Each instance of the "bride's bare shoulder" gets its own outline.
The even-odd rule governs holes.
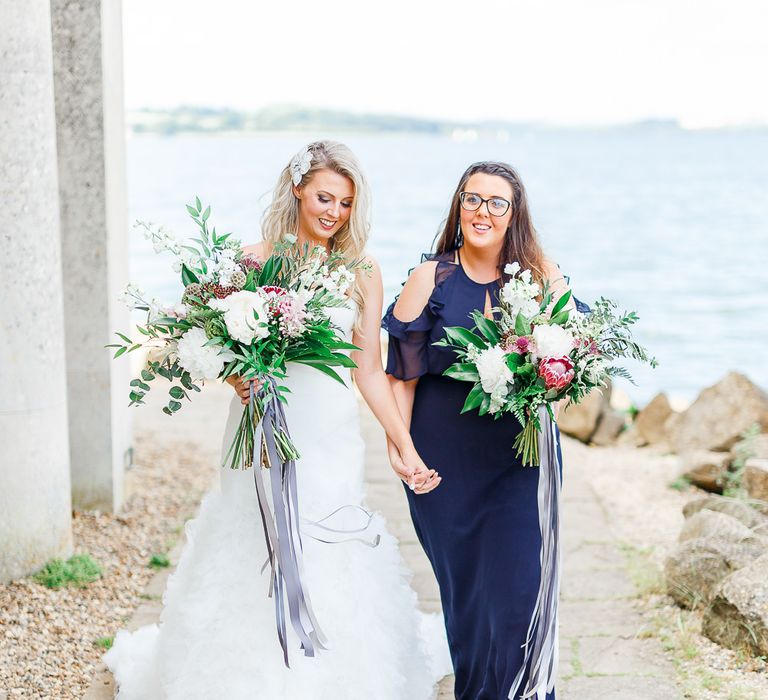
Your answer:
[[[265,241],[262,241],[244,246],[241,248],[243,255],[252,256],[257,258],[264,259],[269,256],[269,244]]]

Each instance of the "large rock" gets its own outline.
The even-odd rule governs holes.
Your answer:
[[[708,604],[714,596],[718,584],[731,573],[749,564],[765,552],[764,544],[753,541],[735,542],[720,538],[699,538],[683,541],[665,562],[665,577],[667,592],[682,607],[693,608]]]
[[[652,399],[646,407],[640,411],[636,417],[634,425],[638,435],[646,444],[652,444],[665,443],[668,438],[666,424],[673,412],[672,408],[666,394],[660,393]]]
[[[703,621],[703,633],[714,641],[730,648],[750,651],[756,655],[768,655],[768,554],[764,554],[745,567],[731,574],[723,580],[718,588],[710,606],[705,613]]]
[[[755,423],[759,424],[764,430],[768,429],[768,395],[742,374],[731,372],[717,384],[702,391],[692,405],[675,420],[668,420],[667,425],[670,430],[670,444],[680,454],[690,449],[728,450],[739,440],[742,433]]]
[[[683,513],[686,518],[690,518],[703,509],[720,512],[735,518],[747,527],[759,534],[768,535],[768,518],[758,510],[742,500],[711,495],[688,502],[683,506]]]
[[[683,476],[692,483],[698,487],[714,493],[721,493],[726,483],[730,462],[730,453],[696,450],[683,455],[682,459],[684,470]]]
[[[750,442],[749,446],[750,456],[759,459],[768,459],[768,434],[759,434]]]
[[[570,405],[559,414],[558,423],[560,431],[585,443],[589,442],[597,428],[599,420],[604,411],[608,409],[611,391],[610,385],[606,388],[592,390],[580,404]]]
[[[600,417],[598,423],[597,428],[591,438],[591,442],[595,445],[600,446],[605,446],[613,444],[625,426],[625,415],[617,410],[610,409],[603,412]]]
[[[749,497],[763,501],[768,501],[768,459],[752,458],[746,460],[742,480],[743,485],[746,490]]]
[[[754,534],[752,529],[728,514],[707,509],[703,509],[693,515],[686,520],[679,535],[679,541],[682,542],[703,537],[710,538],[719,538],[738,543],[747,541],[760,543],[765,547],[768,543],[759,536]]]

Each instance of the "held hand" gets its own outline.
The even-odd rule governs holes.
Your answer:
[[[247,405],[250,401],[250,385],[254,382],[254,391],[257,392],[260,388],[262,384],[259,380],[251,380],[245,379],[239,375],[231,375],[224,380],[234,388],[235,392],[240,398],[243,405]]]
[[[402,454],[397,449],[392,442],[388,440],[388,450],[391,464],[393,469],[404,482],[417,494],[422,494],[430,492],[440,484],[441,478],[435,470],[428,468],[418,454],[415,449],[411,449]]]

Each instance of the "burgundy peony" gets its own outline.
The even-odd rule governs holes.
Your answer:
[[[561,390],[567,387],[571,382],[575,375],[573,364],[569,358],[565,357],[555,358],[550,357],[541,359],[539,366],[539,376],[543,378],[547,389],[552,389]]]

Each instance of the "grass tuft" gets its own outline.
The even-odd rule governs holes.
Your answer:
[[[114,636],[108,636],[99,638],[94,641],[94,646],[101,649],[108,650],[112,647],[114,640]]]
[[[149,562],[149,567],[158,569],[162,568],[166,568],[170,566],[170,561],[168,557],[164,554],[153,554]]]
[[[64,561],[58,558],[51,560],[39,571],[32,577],[35,581],[51,589],[56,589],[66,586],[72,586],[83,588],[100,578],[102,574],[100,566],[87,554],[77,554]]]

